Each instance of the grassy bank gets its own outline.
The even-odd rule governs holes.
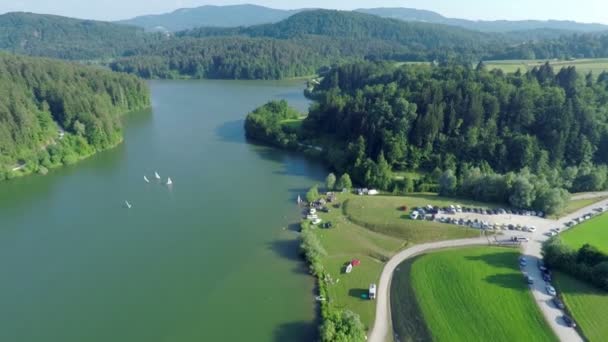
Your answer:
[[[604,253],[608,253],[608,214],[602,214],[591,219],[563,233],[561,237],[565,243],[573,248],[577,249],[588,243],[596,247]]]
[[[344,204],[344,214],[351,221],[376,232],[398,238],[410,243],[416,243],[473,237],[479,235],[478,231],[430,221],[417,221],[409,219],[409,212],[415,207],[424,207],[428,205],[442,207],[457,204],[489,208],[487,204],[470,201],[466,201],[441,197],[433,194],[414,194],[407,196],[385,196],[371,197],[353,196]],[[401,210],[405,205],[408,211]]]
[[[556,272],[555,277],[555,283],[568,309],[577,322],[579,329],[589,341],[605,341],[608,334],[608,293],[597,289],[594,287],[562,273]]]
[[[329,313],[348,309],[359,315],[362,323],[366,330],[372,326],[375,318],[375,302],[365,298],[370,284],[377,283],[385,262],[400,250],[413,244],[441,239],[459,239],[478,235],[477,231],[434,222],[416,221],[403,217],[404,211],[398,211],[397,203],[410,206],[437,205],[444,203],[465,204],[453,200],[425,194],[399,197],[371,196],[358,196],[350,194],[338,194],[338,203],[329,204],[330,213],[320,213],[319,217],[325,222],[331,222],[333,227],[329,229],[314,227],[307,222],[302,223],[303,229],[312,232],[324,251],[315,261],[319,264],[315,268],[323,270],[319,279],[320,292],[327,300],[322,303],[324,310]],[[377,215],[385,215],[385,210],[393,219],[390,230],[368,228],[377,224]],[[350,274],[345,274],[345,267],[352,259],[360,259],[361,265],[354,268]],[[401,234],[389,234],[393,228]],[[357,217],[357,223],[353,222],[349,217]],[[406,237],[415,235],[415,240]]]
[[[435,341],[525,341],[534,336],[534,341],[553,341],[557,340],[541,314],[518,268],[519,251],[494,247],[480,247],[444,251],[428,254],[420,257],[412,263],[410,272],[400,272],[395,275],[408,278],[397,280],[392,289],[395,297],[410,301],[415,300],[420,309],[418,313],[409,306],[394,307],[395,311],[393,315],[396,321],[410,319],[412,314],[419,323],[426,322],[426,328],[417,327],[409,328],[400,323],[395,326],[400,340],[416,339],[428,335]],[[411,283],[411,290],[405,289],[404,294],[399,293],[402,289],[397,285]]]
[[[598,197],[586,199],[570,200],[562,211],[558,214],[551,215],[551,218],[557,219],[563,217],[576,211],[580,209],[591,205],[595,203],[599,202],[608,198],[608,196],[604,196],[602,197]]]

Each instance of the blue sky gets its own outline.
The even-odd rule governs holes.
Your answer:
[[[432,10],[449,17],[492,20],[499,19],[517,20],[524,19],[550,19],[571,20],[583,22],[596,22],[608,24],[608,0],[499,0],[348,0],[292,0],[288,1],[268,0],[142,0],[0,0],[0,13],[15,11],[24,11],[62,15],[83,18],[105,20],[118,20],[140,15],[162,13],[185,7],[193,7],[210,4],[215,5],[254,3],[275,8],[300,8],[305,7],[347,9],[377,7],[406,7]]]

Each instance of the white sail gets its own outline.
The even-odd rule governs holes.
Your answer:
[[[144,175],[144,181],[148,183],[149,183],[149,178],[148,180],[147,176]]]
[[[161,178],[159,174],[157,173],[159,172],[155,172],[155,178],[160,180]]]
[[[172,178],[168,178],[167,183],[167,185],[172,185],[173,183],[171,179]]]

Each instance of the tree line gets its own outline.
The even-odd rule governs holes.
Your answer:
[[[590,283],[603,290],[608,291],[608,255],[602,252],[592,245],[586,244],[577,250],[568,246],[558,237],[550,240],[543,245],[542,251],[545,264],[550,268],[562,271],[569,275],[586,282]]]
[[[333,68],[308,95],[315,100],[297,135],[297,140],[307,145],[323,145],[323,157],[339,172],[346,172],[359,184],[400,192],[409,187],[408,180],[396,181],[392,171],[418,170],[435,176],[428,178],[428,190],[437,190],[447,194],[460,195],[509,204],[519,208],[534,208],[549,212],[557,211],[567,199],[567,193],[608,189],[608,73],[580,75],[573,66],[555,71],[548,63],[525,73],[505,74],[498,70],[488,70],[481,64],[474,68],[454,64],[443,66],[404,65],[398,67],[391,63],[359,62]]]
[[[47,59],[16,56],[0,52],[0,180],[11,177],[13,168],[22,165],[30,172],[36,171],[43,172],[49,168],[62,164],[72,164],[81,157],[115,145],[122,139],[120,114],[149,106],[149,92],[146,84],[134,76],[109,72],[99,68],[89,67]]]

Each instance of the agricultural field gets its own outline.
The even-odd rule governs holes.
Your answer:
[[[608,294],[574,278],[558,272],[556,272],[554,281],[568,309],[574,318],[585,337],[590,341],[605,341],[608,334]]]
[[[556,69],[561,69],[562,67],[575,66],[578,71],[583,74],[586,74],[590,72],[597,76],[603,71],[608,71],[608,59],[604,58],[600,58],[598,59],[584,59],[568,61],[558,60],[549,60],[550,64]],[[523,72],[530,70],[536,66],[540,66],[546,62],[546,60],[498,60],[494,61],[484,61],[488,69],[500,69],[508,73],[516,72],[519,68]]]
[[[608,253],[608,214],[604,214],[593,218],[561,234],[562,240],[570,246],[577,249],[587,243],[591,244],[605,253]]]
[[[470,341],[527,341],[534,335],[536,341],[558,341],[538,308],[518,267],[519,252],[514,249],[507,249],[495,247],[477,247],[436,252],[421,256],[413,261],[402,264],[394,276],[391,291],[392,310],[395,332],[399,340]]]
[[[412,208],[429,205],[442,207],[457,204],[487,208],[494,207],[481,203],[445,198],[432,194],[414,194],[407,196],[378,196],[374,197],[366,196],[351,196],[345,204],[343,209],[344,213],[349,220],[375,232],[399,238],[411,243],[417,243],[453,239],[472,237],[478,236],[478,231],[461,227],[434,222],[413,220],[408,218]],[[405,205],[406,211],[402,210]]]
[[[314,231],[326,252],[321,261],[330,278],[326,283],[330,303],[333,307],[351,310],[360,315],[362,322],[369,329],[373,323],[375,315],[375,302],[365,298],[369,285],[377,282],[386,261],[400,250],[413,244],[440,239],[455,239],[478,236],[478,231],[444,224],[422,221],[413,221],[402,216],[405,212],[397,210],[398,204],[418,205],[452,203],[449,199],[445,199],[432,195],[414,195],[405,197],[359,196],[348,194],[337,194],[339,206],[335,203],[328,206],[330,213],[318,213],[323,222],[331,222],[333,227],[329,229],[315,228]],[[353,222],[344,214],[346,210],[364,223],[374,223],[377,215],[383,215],[386,211],[395,217],[392,224],[397,226],[403,234],[384,234],[385,229],[373,230]],[[345,267],[352,259],[360,259],[360,266],[356,266],[350,274],[345,274]],[[412,230],[417,230],[415,241],[403,238]],[[371,211],[362,210],[366,208],[375,208]],[[358,209],[357,205],[364,205]]]

